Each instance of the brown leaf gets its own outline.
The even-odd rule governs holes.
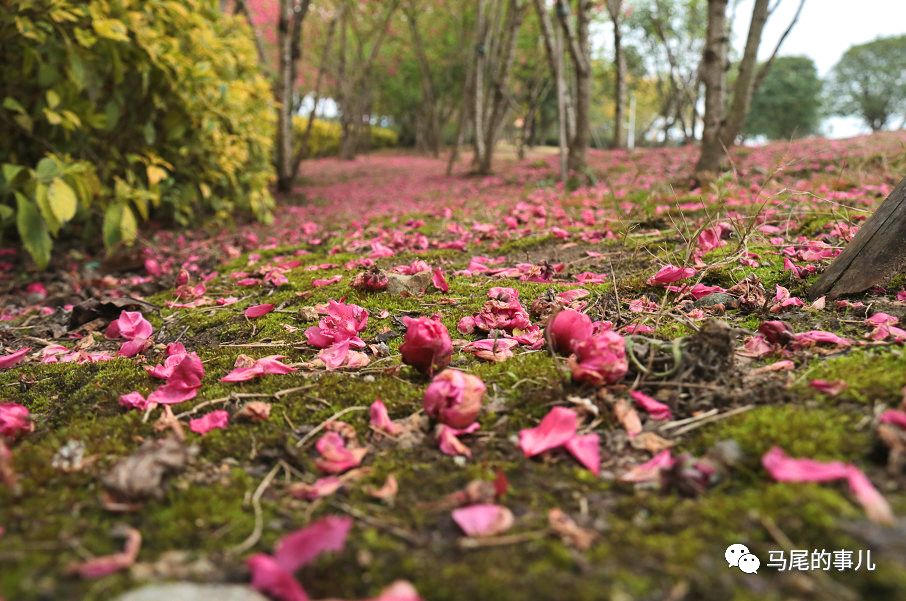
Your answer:
[[[116,463],[102,481],[110,493],[120,500],[138,500],[150,497],[161,498],[163,494],[164,480],[166,476],[183,470],[196,450],[185,446],[173,437],[157,440],[148,440],[134,453]]]
[[[672,447],[675,443],[662,437],[654,432],[649,431],[639,433],[638,435],[630,439],[630,443],[635,449],[646,450],[653,454],[656,454],[661,451]]]
[[[552,531],[559,535],[565,543],[582,551],[588,550],[591,546],[596,536],[595,532],[581,528],[564,512],[558,508],[554,508],[549,511],[548,516],[549,525]]]
[[[625,399],[616,399],[616,401],[613,406],[613,411],[616,418],[623,426],[629,435],[633,436],[642,432],[642,425],[638,414],[634,407]]]
[[[398,483],[396,478],[393,474],[389,474],[381,487],[370,487],[366,488],[367,494],[374,497],[391,503],[395,498],[398,492]]]
[[[271,404],[263,401],[249,401],[236,413],[235,418],[244,419],[251,421],[266,421],[269,417],[271,409]]]

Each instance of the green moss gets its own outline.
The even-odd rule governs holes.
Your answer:
[[[876,349],[854,350],[843,356],[815,362],[801,378],[799,388],[802,394],[827,399],[807,386],[812,379],[837,380],[845,380],[848,386],[838,396],[828,399],[827,402],[855,401],[861,403],[885,403],[889,405],[895,405],[902,396],[902,391],[906,384],[906,355],[902,347],[888,347]]]
[[[870,446],[870,436],[857,428],[860,416],[832,408],[814,408],[795,405],[774,405],[758,407],[704,429],[687,444],[694,453],[702,453],[720,440],[735,439],[744,453],[746,466],[752,470],[751,477],[762,478],[760,463],[761,456],[773,446],[781,446],[789,455],[825,459],[853,460],[865,456]]]

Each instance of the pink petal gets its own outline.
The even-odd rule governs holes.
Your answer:
[[[257,318],[267,314],[274,310],[275,305],[271,304],[258,304],[260,305],[249,306],[244,312],[244,316],[247,318]]]
[[[586,434],[588,435],[575,436],[566,442],[564,446],[569,453],[584,466],[597,476],[600,475],[601,466],[600,447],[599,435],[595,434]]]
[[[123,551],[109,555],[94,558],[75,565],[73,569],[83,578],[88,579],[99,578],[127,568],[134,564],[140,551],[142,539],[140,532],[129,527],[126,536],[127,536]]]
[[[850,466],[847,481],[851,492],[864,509],[868,518],[876,523],[892,524],[895,520],[891,507],[886,500],[872,484],[862,471],[854,466]]]
[[[636,483],[649,482],[659,479],[661,471],[671,468],[675,462],[669,449],[660,452],[648,461],[637,466],[620,476],[619,480],[625,482]]]
[[[336,343],[328,347],[323,349],[318,353],[318,357],[325,365],[328,370],[333,370],[342,367],[346,361],[350,350],[348,339]]]
[[[290,488],[290,494],[295,497],[311,501],[331,495],[342,487],[344,483],[342,479],[334,476],[329,476],[316,480],[313,484],[301,483],[293,484]]]
[[[134,338],[123,343],[118,351],[118,355],[125,357],[133,357],[144,351],[151,344],[150,340],[143,338]]]
[[[393,583],[382,591],[378,596],[367,601],[423,601],[412,584],[406,581],[401,580]]]
[[[467,536],[480,537],[497,535],[509,529],[514,524],[514,518],[512,513],[507,507],[491,504],[477,504],[453,510],[452,518]]]
[[[223,429],[227,428],[229,420],[229,415],[227,411],[223,410],[215,410],[201,417],[190,420],[190,430],[198,434],[203,435],[215,429]]]
[[[379,398],[370,405],[370,423],[372,428],[389,435],[394,436],[401,431],[401,427],[393,422],[390,418],[388,411],[384,403]]]
[[[862,471],[852,465],[837,461],[823,462],[807,459],[797,459],[788,457],[780,447],[773,447],[762,457],[762,465],[775,480],[783,482],[824,482],[841,479],[846,480],[852,493],[865,510],[868,517],[874,521],[890,524],[894,519],[891,509],[886,501],[874,487]]]
[[[32,348],[23,348],[6,355],[0,356],[0,369],[6,369],[15,366],[23,360],[25,356]]]
[[[246,562],[252,577],[251,587],[280,601],[309,601],[309,597],[291,572],[282,567],[271,555],[259,553],[250,557]]]
[[[342,280],[343,276],[341,275],[337,275],[329,278],[320,279],[316,279],[312,281],[312,286],[316,288],[325,287],[337,283]]]
[[[367,452],[367,448],[347,448],[345,442],[341,436],[335,432],[327,432],[316,442],[316,449],[322,456],[315,461],[316,467],[323,472],[335,474],[344,472],[359,465]]]
[[[144,396],[137,392],[130,392],[119,397],[119,404],[123,407],[144,411],[147,409],[150,404]]]
[[[348,517],[328,516],[317,521],[280,539],[275,548],[274,557],[279,565],[290,572],[294,572],[303,566],[307,565],[321,554],[330,551],[338,552],[343,550],[347,536],[353,524],[352,519]]]
[[[265,375],[280,375],[292,373],[297,371],[297,369],[281,362],[280,359],[284,359],[284,356],[276,355],[271,356],[267,356],[257,360],[256,365],[260,366],[261,373]]]
[[[682,268],[673,266],[668,264],[660,269],[655,275],[648,279],[647,284],[667,284],[693,277],[697,273],[695,269],[691,268]]]
[[[472,433],[478,430],[481,426],[476,422],[463,429],[454,428],[443,424],[439,425],[437,431],[437,437],[441,452],[450,456],[462,456],[471,457],[471,451],[465,444],[460,441],[459,436]]]
[[[443,271],[439,268],[435,268],[432,273],[432,283],[440,292],[447,293],[449,290],[449,286],[445,278]]]
[[[881,414],[879,420],[881,423],[892,424],[897,426],[902,429],[906,430],[906,412],[900,410],[888,409]]]
[[[561,407],[554,407],[542,420],[537,427],[530,429],[524,429],[519,432],[519,445],[526,457],[531,457],[562,445],[575,436],[578,425],[578,417],[574,411]]]
[[[778,481],[785,482],[823,482],[846,478],[849,472],[849,468],[846,464],[837,461],[827,462],[822,462],[809,459],[797,459],[788,457],[783,450],[778,447],[772,447],[762,458],[762,464],[771,477]]]
[[[672,413],[670,407],[639,391],[630,391],[629,394],[643,410],[647,412],[653,420],[668,420],[672,418]]]
[[[847,382],[843,380],[830,381],[819,379],[810,381],[809,385],[814,389],[830,396],[835,396],[839,394],[847,388]]]

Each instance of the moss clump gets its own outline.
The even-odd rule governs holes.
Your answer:
[[[805,373],[801,380],[800,389],[804,395],[826,398],[807,386],[812,379],[837,380],[845,380],[848,386],[838,395],[827,402],[855,401],[861,403],[879,403],[896,404],[902,396],[902,391],[906,384],[906,353],[901,346],[875,349],[854,350],[843,356],[817,362]]]
[[[870,438],[867,433],[857,430],[859,416],[836,409],[826,408],[815,408],[793,405],[761,406],[707,428],[689,442],[689,448],[696,453],[703,453],[715,443],[725,439],[735,439],[743,451],[748,468],[760,472],[760,457],[773,446],[779,446],[792,456],[804,456],[819,459],[850,460],[864,456],[870,447]],[[749,475],[753,478],[763,478],[763,474],[754,472]]]

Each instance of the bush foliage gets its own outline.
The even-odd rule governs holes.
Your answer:
[[[304,155],[307,158],[315,158],[335,156],[339,153],[341,141],[341,127],[339,122],[319,119],[315,119],[308,137],[306,151]],[[378,149],[398,146],[398,133],[388,128],[373,126],[370,129],[370,136],[369,145],[370,149]],[[298,152],[308,125],[308,117],[297,116],[293,119],[294,137],[296,144],[295,152]]]
[[[23,245],[40,267],[49,262],[53,239],[64,228],[78,223],[87,241],[102,239],[108,248],[135,238],[139,222],[154,215],[183,224],[203,215],[224,218],[235,210],[248,211],[260,218],[269,218],[272,200],[266,188],[272,177],[273,104],[269,84],[260,74],[250,32],[242,20],[220,14],[215,0],[10,0],[0,15],[0,47],[4,48],[0,74],[0,231],[17,230]]]

